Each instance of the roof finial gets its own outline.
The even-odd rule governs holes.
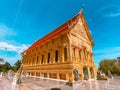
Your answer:
[[[83,2],[81,9],[83,11],[85,4]]]
[[[82,13],[84,8],[85,4],[83,3],[79,13]]]

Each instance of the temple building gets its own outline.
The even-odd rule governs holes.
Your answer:
[[[80,79],[91,79],[96,78],[97,70],[96,65],[95,67],[93,56],[92,47],[94,44],[93,40],[90,34],[90,32],[87,26],[83,13],[82,9],[79,13],[69,20],[62,25],[57,28],[42,38],[32,44],[28,49],[21,53],[23,58],[22,61],[23,64],[19,70],[20,72],[20,69],[29,73],[29,75],[38,76],[49,78],[52,78],[66,80],[70,80],[74,81],[74,70],[77,70],[79,75]]]

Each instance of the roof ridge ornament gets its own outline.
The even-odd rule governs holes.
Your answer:
[[[79,14],[83,12],[85,4],[83,3],[81,8]]]
[[[78,16],[76,20],[74,21],[70,20],[70,23],[68,24],[68,28],[72,28],[76,23],[77,22],[79,21],[80,15],[81,14],[83,13],[84,5],[85,7],[84,3],[83,3],[81,8],[78,14],[77,13]]]
[[[83,2],[81,9],[83,12],[85,5],[85,4]]]

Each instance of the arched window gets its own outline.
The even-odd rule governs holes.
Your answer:
[[[67,61],[67,48],[65,46],[64,51],[64,60]]]
[[[76,51],[74,47],[73,51],[74,55],[75,58],[76,54],[75,51]]]
[[[73,58],[75,61],[76,57],[76,50],[77,49],[73,48]]]
[[[39,56],[37,56],[36,63],[37,64],[38,64]]]
[[[48,63],[50,63],[50,53],[48,53]]]
[[[81,50],[79,50],[78,54],[79,52],[79,62],[81,59]]]
[[[56,50],[55,53],[55,62],[58,62],[58,50]]]
[[[86,49],[85,48],[83,50],[85,60],[87,58]]]
[[[43,64],[44,60],[44,55],[42,55],[42,59],[41,64]]]

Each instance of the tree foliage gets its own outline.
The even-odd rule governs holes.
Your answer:
[[[9,64],[11,63],[5,62],[5,64],[0,65],[0,72],[7,72],[7,71],[12,69],[15,73],[18,69],[19,69],[21,64],[21,60],[17,60],[17,62],[14,62],[16,63],[12,66]]]
[[[12,70],[16,72],[20,67],[21,65],[21,60],[18,60],[14,65],[12,69],[14,69]]]
[[[120,75],[120,59],[119,58],[117,59],[106,59],[102,60],[99,64],[99,70],[100,70],[105,73],[106,73],[106,75],[109,70],[112,74],[116,74]]]
[[[10,64],[8,62],[4,62],[6,63],[0,66],[0,71],[2,72],[6,72],[12,68]]]

